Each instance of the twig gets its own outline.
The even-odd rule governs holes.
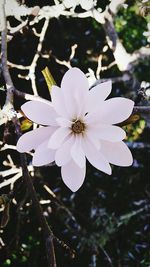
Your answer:
[[[110,257],[106,251],[103,247],[99,245],[99,247],[105,256],[111,267],[113,267],[113,265],[112,261]]]
[[[45,217],[43,215],[43,211],[41,206],[39,203],[31,178],[28,171],[26,162],[26,158],[25,154],[21,154],[21,162],[23,174],[23,176],[25,180],[30,193],[30,197],[31,195],[32,197],[33,204],[36,210],[37,216],[39,220],[41,227],[43,231],[46,242],[47,259],[49,264],[48,266],[51,267],[56,267],[56,263],[54,247],[53,242],[53,233],[47,222]],[[20,129],[18,129],[19,131],[19,135],[20,133]]]
[[[18,205],[17,210],[17,222],[15,232],[15,234],[13,238],[9,244],[9,246],[10,246],[12,242],[12,246],[15,240],[15,245],[18,246],[20,237],[19,235],[21,224],[21,211],[26,202],[28,197],[29,197],[29,194],[27,190],[26,191],[24,197],[20,202],[20,203],[16,205]]]
[[[27,66],[16,64],[8,61],[8,65],[13,68],[16,68],[22,70],[28,70],[28,74],[24,76],[19,74],[18,77],[29,80],[30,78],[31,82],[32,88],[34,96],[34,97],[38,96],[38,94],[35,79],[35,72],[37,64],[37,62],[41,54],[42,48],[42,46],[47,29],[49,25],[49,18],[45,18],[45,21],[41,31],[39,35],[39,40],[36,53],[35,54],[32,61],[31,65]],[[19,91],[18,93],[16,89],[15,92],[17,94],[19,94]]]
[[[20,70],[29,70],[30,69],[30,65],[28,66],[26,66],[18,64],[13,63],[7,60],[7,65],[11,67],[12,68],[16,68]]]
[[[52,55],[52,56],[58,64],[63,65],[67,67],[69,69],[72,67],[71,62],[72,59],[74,58],[77,47],[78,47],[77,44],[75,44],[71,46],[71,54],[70,52],[69,60],[68,61],[64,60],[59,60],[56,56]]]
[[[150,106],[135,106],[133,112],[133,113],[140,114],[150,114]]]
[[[0,188],[2,188],[6,186],[16,182],[20,177],[21,179],[22,174],[21,176],[21,173],[17,172],[19,173],[17,173],[11,178],[6,180],[0,184]]]
[[[11,35],[12,34],[13,34],[19,31],[24,27],[27,25],[28,21],[28,19],[22,22],[17,26],[15,27],[11,27],[9,23],[8,29]]]
[[[28,75],[31,81],[33,91],[34,95],[36,95],[37,97],[38,94],[35,81],[35,71],[38,59],[39,59],[42,48],[42,46],[46,32],[49,25],[49,18],[46,18],[40,34],[39,42],[37,47],[37,51],[33,59],[29,70],[29,74]]]
[[[97,267],[97,255],[96,254],[92,254],[90,267]]]
[[[50,199],[55,202],[57,206],[58,205],[59,208],[65,210],[63,211],[67,211],[66,212],[71,219],[77,223],[75,218],[74,216],[68,208],[64,205],[62,201],[59,200],[51,189],[46,185],[43,186],[43,187],[49,194]],[[79,227],[81,228],[80,225]]]
[[[14,90],[14,94],[19,97],[24,98],[26,100],[40,100],[44,101],[44,99],[43,99],[39,96],[30,94],[20,91],[15,88]]]

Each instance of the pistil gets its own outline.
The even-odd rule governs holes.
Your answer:
[[[78,120],[74,122],[73,123],[71,128],[74,133],[77,134],[83,133],[85,129],[85,124],[79,120]]]

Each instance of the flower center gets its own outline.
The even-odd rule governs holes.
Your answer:
[[[85,128],[85,124],[79,120],[78,120],[73,123],[71,128],[74,133],[79,134],[83,132],[84,132]]]

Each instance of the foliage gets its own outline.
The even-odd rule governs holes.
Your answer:
[[[144,46],[147,44],[147,40],[146,39],[143,35],[143,32],[146,31],[147,27],[147,24],[145,19],[139,16],[137,16],[136,11],[138,9],[136,5],[135,6],[131,6],[131,7],[127,9],[123,9],[123,8],[119,11],[115,21],[115,26],[120,38],[121,38],[125,47],[129,53],[131,53],[142,46]]]

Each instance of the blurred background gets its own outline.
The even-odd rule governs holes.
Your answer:
[[[38,95],[46,99],[50,99],[49,89],[42,73],[42,69],[48,68],[58,86],[64,74],[71,67],[77,66],[87,75],[91,87],[96,83],[111,79],[113,83],[113,89],[110,97],[115,96],[123,96],[134,100],[137,105],[146,106],[150,105],[150,30],[149,1],[121,0],[111,1],[107,0],[101,1],[74,1],[26,0],[19,3],[13,8],[15,2],[9,0],[7,5],[13,9],[7,15],[8,25],[8,63],[11,76],[17,91]],[[33,179],[37,194],[48,222],[51,226],[55,235],[77,252],[73,260],[67,251],[56,243],[55,243],[57,267],[144,267],[150,267],[150,179],[150,116],[146,113],[136,114],[124,127],[127,132],[127,142],[134,158],[133,166],[126,168],[113,166],[113,172],[112,176],[105,175],[87,163],[86,181],[78,192],[73,193],[63,184],[60,173],[60,169],[56,165],[35,168],[31,165],[32,153],[27,154],[28,167]],[[0,173],[0,195],[14,191],[14,199],[5,206],[1,206],[0,211],[1,226],[0,233],[0,267],[8,266],[13,267],[37,267],[46,266],[45,250],[40,227],[26,187],[22,184],[19,155],[15,149],[16,141],[16,136],[13,124],[2,119],[0,129],[1,160]],[[20,106],[26,101],[16,93],[14,104],[20,120],[23,133],[31,130],[35,126],[25,118],[20,114]],[[40,6],[34,9],[37,13],[17,15],[22,12],[20,4],[24,4],[29,8]],[[1,92],[0,103],[2,108],[5,102],[4,78],[1,76],[0,82]]]

